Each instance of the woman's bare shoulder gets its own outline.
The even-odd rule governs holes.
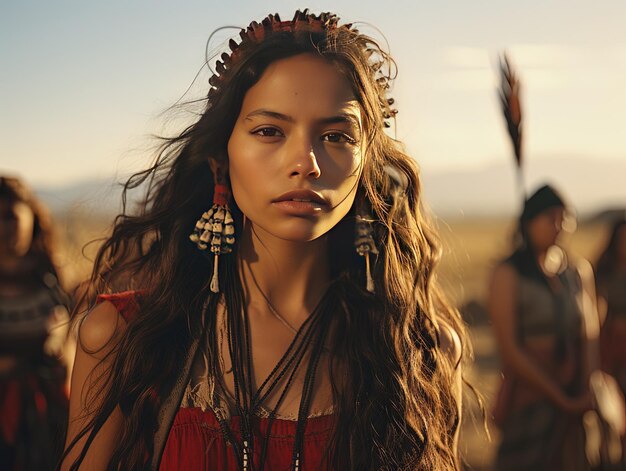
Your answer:
[[[124,318],[115,305],[109,301],[103,301],[90,310],[81,321],[78,334],[81,348],[86,352],[92,354],[106,353],[120,340],[126,328],[127,324]]]

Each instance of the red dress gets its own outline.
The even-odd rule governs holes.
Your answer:
[[[217,419],[212,410],[205,411],[198,407],[181,407],[176,415],[166,443],[160,467],[160,471],[210,471],[239,470],[232,446],[224,439]],[[335,415],[325,415],[307,419],[304,436],[303,451],[300,470],[322,470],[327,446],[334,423]],[[273,422],[268,445],[264,469],[268,471],[290,471],[297,421],[275,418]],[[115,294],[98,296],[99,301],[110,301],[128,322],[137,311],[139,306],[136,292],[124,292]],[[260,444],[267,431],[268,418],[258,418],[258,434],[255,438],[255,443]],[[230,418],[230,426],[235,436],[239,441],[239,416]],[[257,470],[260,457],[260,446],[255,446],[254,451],[254,459]]]

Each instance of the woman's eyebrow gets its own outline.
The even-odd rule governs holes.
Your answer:
[[[346,123],[354,126],[358,129],[360,129],[360,120],[354,113],[341,113],[333,116],[322,118],[317,121],[321,124],[339,124]],[[265,109],[257,109],[246,115],[245,119],[248,120],[257,116],[262,116],[271,118],[292,123],[296,121],[294,118],[288,115],[278,112]]]
[[[349,124],[353,126],[358,129],[361,127],[359,118],[355,114],[349,113],[342,113],[335,116],[320,119],[319,122],[322,124]]]
[[[260,109],[253,111],[247,115],[246,115],[245,119],[248,120],[256,116],[261,116],[268,117],[284,121],[291,122],[295,121],[293,117],[278,112],[272,111],[265,109]]]

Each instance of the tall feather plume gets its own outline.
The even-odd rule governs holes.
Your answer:
[[[517,177],[520,192],[524,199],[526,194],[525,189],[523,171],[523,145],[522,110],[520,96],[520,82],[517,75],[512,67],[507,55],[504,52],[499,58],[500,80],[500,87],[498,92],[509,135],[513,146]]]

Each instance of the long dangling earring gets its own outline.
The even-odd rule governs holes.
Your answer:
[[[366,271],[366,287],[367,291],[373,293],[375,289],[374,282],[371,272],[371,267],[370,254],[379,254],[375,244],[373,236],[372,218],[365,209],[365,204],[361,204],[356,216],[355,237],[355,243],[354,243],[357,253],[361,256],[365,257]]]
[[[234,222],[230,211],[228,207],[228,200],[230,193],[228,186],[225,183],[224,175],[219,166],[212,161],[211,162],[216,181],[215,182],[213,201],[213,206],[207,211],[202,216],[197,222],[193,232],[190,236],[190,240],[195,243],[200,250],[205,251],[210,245],[210,251],[214,255],[213,274],[210,285],[211,292],[219,293],[219,277],[218,275],[219,255],[223,254],[227,254],[231,252],[235,241],[235,235]]]

